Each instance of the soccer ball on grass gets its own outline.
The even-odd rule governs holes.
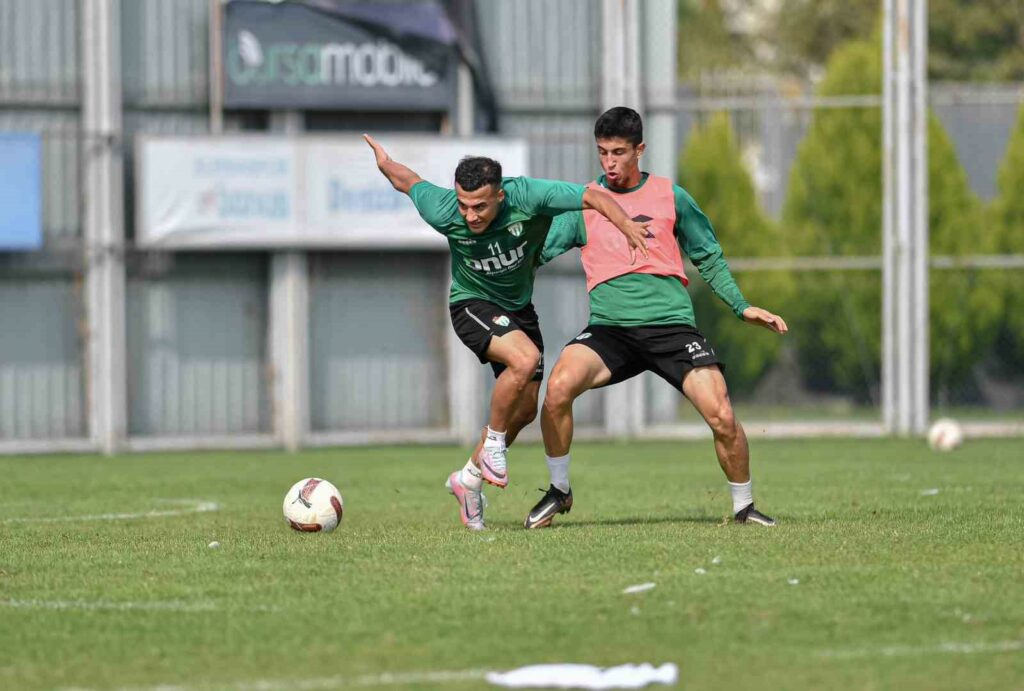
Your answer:
[[[333,484],[325,480],[317,478],[306,478],[294,484],[285,495],[283,509],[285,521],[296,531],[307,532],[329,532],[335,529],[341,521],[343,512],[343,502],[341,494]]]
[[[927,440],[930,448],[937,451],[950,451],[960,446],[963,442],[963,432],[959,423],[952,419],[948,418],[942,418],[933,423],[929,430]]]

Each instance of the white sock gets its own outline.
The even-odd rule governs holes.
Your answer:
[[[749,480],[745,483],[737,483],[729,482],[733,504],[733,513],[735,514],[749,505],[753,503],[752,488],[752,480]]]
[[[506,431],[499,432],[494,430],[488,426],[486,436],[484,443],[484,447],[489,449],[493,448],[506,449]]]
[[[568,493],[570,489],[569,476],[570,453],[563,456],[555,457],[546,456],[546,460],[550,475],[551,480],[551,484],[564,493]]]
[[[460,472],[459,479],[462,485],[468,489],[473,490],[480,490],[482,486],[482,479],[480,471],[473,462],[471,458]]]

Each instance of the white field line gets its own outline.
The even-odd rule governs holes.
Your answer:
[[[121,687],[115,691],[206,691],[210,689],[228,689],[232,691],[314,691],[322,689],[339,689],[355,687],[406,686],[433,683],[472,682],[483,680],[489,670],[472,669],[457,671],[447,671],[369,674],[358,676],[339,676],[303,679],[293,679],[203,682],[185,685],[167,684],[145,687]],[[92,691],[94,690],[72,686],[61,691]]]
[[[257,612],[269,612],[280,611],[280,608],[268,606],[253,606],[238,608],[224,607],[214,602],[206,601],[191,602],[174,600],[168,601],[121,601],[99,600],[94,601],[78,600],[4,599],[0,599],[0,606],[15,609],[32,609],[86,611],[145,611],[194,612],[234,611]]]
[[[844,659],[915,656],[939,654],[970,654],[1012,652],[1024,650],[1024,640],[1008,640],[992,642],[946,642],[937,644],[921,646],[908,646],[900,645],[876,648],[844,649],[819,651],[818,656],[823,658],[834,659]]]
[[[114,513],[87,515],[77,515],[38,517],[17,517],[0,520],[1,524],[26,523],[52,523],[57,522],[70,523],[86,521],[103,521],[130,520],[144,518],[160,518],[219,511],[220,507],[218,503],[197,499],[168,499],[157,501],[183,507],[178,509],[154,510],[146,512],[128,513]]]

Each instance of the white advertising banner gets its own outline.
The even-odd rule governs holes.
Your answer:
[[[248,135],[221,137],[140,137],[137,147],[137,244],[146,247],[183,248],[414,248],[445,247],[445,239],[424,223],[407,196],[395,191],[377,169],[372,152],[360,136],[286,138]],[[500,160],[505,176],[526,175],[526,144],[522,141],[491,138],[458,139],[386,134],[377,137],[390,155],[435,184],[452,187],[455,167],[464,155],[482,155]]]

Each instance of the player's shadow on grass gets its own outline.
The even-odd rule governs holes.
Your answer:
[[[722,522],[721,517],[711,516],[656,516],[652,517],[636,516],[602,519],[574,520],[570,518],[564,518],[553,523],[552,528],[594,527],[599,526],[634,526],[668,524],[693,524],[716,525]]]

